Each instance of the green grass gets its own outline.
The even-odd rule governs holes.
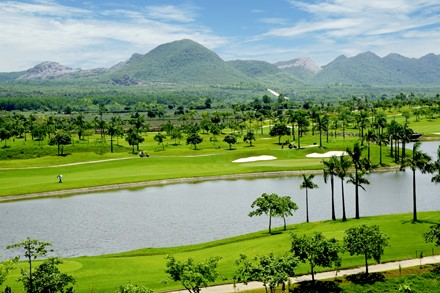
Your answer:
[[[203,177],[207,176],[300,170],[319,170],[323,167],[320,158],[306,158],[307,154],[314,152],[322,153],[333,150],[345,150],[347,146],[351,146],[358,139],[354,136],[346,139],[329,137],[329,144],[324,139],[323,148],[315,147],[296,149],[281,148],[277,143],[277,139],[259,135],[252,148],[242,142],[229,151],[227,144],[220,142],[214,144],[208,141],[208,136],[204,136],[205,142],[200,145],[198,150],[193,150],[192,146],[168,144],[164,152],[152,139],[152,135],[148,135],[146,143],[141,146],[144,151],[150,154],[150,158],[141,158],[137,155],[131,154],[131,149],[126,146],[121,146],[127,150],[123,152],[98,154],[94,152],[76,152],[79,143],[66,147],[67,156],[58,156],[54,155],[24,160],[12,160],[0,161],[0,196],[41,192],[123,183],[139,182],[187,177]],[[278,160],[246,163],[232,163],[235,159],[259,155],[274,155]],[[317,136],[306,135],[302,140],[302,146],[312,145],[317,140]],[[377,145],[372,145],[372,161],[378,164],[378,149]],[[387,156],[387,149],[383,148],[383,162],[391,166],[392,162]],[[63,174],[63,184],[57,184],[56,178],[57,174]],[[77,165],[68,165],[73,163],[99,161],[101,162]],[[125,159],[105,162],[110,159]],[[12,149],[20,146],[11,144]]]
[[[165,273],[165,257],[169,254],[175,255],[177,259],[185,259],[189,257],[200,260],[216,256],[221,256],[218,269],[221,276],[216,283],[230,283],[235,269],[234,261],[239,258],[240,252],[249,256],[264,255],[272,252],[279,254],[287,252],[290,247],[290,232],[309,235],[316,231],[321,232],[327,237],[334,237],[341,240],[346,229],[361,224],[378,224],[382,231],[390,237],[390,246],[386,248],[382,260],[384,262],[418,257],[421,251],[426,256],[439,252],[437,248],[433,251],[433,244],[425,244],[422,234],[428,230],[430,225],[440,223],[440,212],[424,212],[419,214],[420,221],[416,223],[411,222],[411,214],[392,215],[373,217],[366,217],[359,220],[351,219],[347,222],[335,221],[328,221],[312,223],[305,223],[289,226],[287,232],[282,232],[279,228],[274,235],[269,235],[266,230],[222,240],[195,245],[156,249],[148,248],[117,254],[66,259],[62,269],[72,275],[78,280],[75,286],[76,292],[112,292],[116,287],[129,281],[150,287],[159,292],[173,289],[182,288],[176,283],[165,284],[161,282],[167,277]],[[342,264],[343,268],[365,265],[363,257],[344,255]],[[8,279],[8,283],[15,291],[20,292],[21,286],[14,281],[18,276],[18,272],[14,272]],[[296,271],[297,275],[307,273],[309,268],[307,265],[301,265]]]
[[[78,188],[130,182],[137,182],[186,177],[200,177],[220,175],[293,170],[322,170],[322,159],[310,159],[305,156],[313,151],[322,153],[333,150],[344,150],[352,145],[358,138],[351,136],[346,139],[329,137],[329,144],[323,139],[324,148],[313,147],[299,150],[284,148],[277,144],[278,138],[268,138],[266,128],[264,136],[258,133],[253,148],[242,142],[229,151],[228,145],[220,141],[215,144],[209,141],[209,137],[205,135],[203,143],[195,150],[185,144],[173,145],[173,141],[168,141],[165,151],[153,141],[153,135],[148,135],[140,148],[150,154],[150,158],[140,158],[136,155],[131,154],[131,149],[122,139],[117,152],[112,154],[103,150],[110,145],[97,146],[91,151],[84,152],[86,142],[82,141],[66,147],[67,156],[56,156],[56,148],[46,146],[53,154],[41,156],[47,150],[36,150],[35,158],[24,160],[0,160],[0,168],[9,168],[0,171],[0,196]],[[180,288],[178,284],[162,284],[165,277],[165,258],[167,254],[174,254],[180,259],[191,257],[199,260],[215,256],[222,256],[219,266],[221,277],[218,282],[230,282],[235,269],[234,262],[242,252],[250,256],[266,254],[270,252],[281,253],[289,251],[289,233],[281,233],[270,235],[264,231],[218,241],[191,246],[157,249],[143,249],[120,254],[67,259],[62,268],[77,279],[76,292],[112,292],[116,287],[129,281],[150,287],[157,291],[162,291]],[[383,261],[388,261],[416,257],[421,250],[425,256],[432,253],[432,245],[425,244],[421,235],[434,223],[440,223],[440,213],[419,213],[420,222],[412,223],[410,214],[363,218],[359,220],[350,220],[344,223],[330,221],[289,226],[289,231],[304,234],[310,234],[318,230],[327,236],[342,239],[343,231],[349,227],[363,223],[380,225],[382,230],[390,237],[391,246],[385,250]],[[429,121],[423,119],[418,122],[410,122],[416,132],[431,133],[440,132],[439,120]],[[8,143],[9,148],[0,149],[0,152],[7,152],[11,149],[30,152],[38,147],[38,143],[17,141]],[[278,160],[236,164],[232,160],[257,155],[274,155]],[[343,267],[349,267],[363,265],[363,257],[350,257],[344,254]],[[316,133],[314,137],[310,133],[301,139],[301,147],[320,142]],[[21,285],[15,282],[18,276],[17,270],[9,277],[8,282],[15,292],[21,292]],[[372,145],[371,155],[373,163],[377,164],[379,160],[379,147]],[[383,160],[386,165],[393,165],[392,160],[388,156],[388,148],[383,148]],[[297,273],[306,273],[309,266],[303,265],[298,268]],[[77,165],[66,165],[79,162],[92,162],[100,159],[102,162]],[[56,174],[63,174],[63,184],[57,184]],[[112,161],[102,161],[109,159],[124,159]],[[356,130],[348,130],[355,134]]]

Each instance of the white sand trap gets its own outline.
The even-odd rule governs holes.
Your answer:
[[[301,146],[301,148],[308,148],[319,147],[319,145],[318,144],[315,144],[311,145]]]
[[[245,158],[241,158],[233,161],[233,163],[254,162],[257,161],[262,161],[273,160],[277,159],[276,157],[267,155],[260,155],[262,156],[257,156]]]
[[[306,157],[311,158],[327,158],[329,157],[336,156],[338,157],[347,155],[348,154],[344,151],[331,151],[321,154],[317,153],[313,153],[306,155]]]

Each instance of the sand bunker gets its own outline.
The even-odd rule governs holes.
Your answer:
[[[313,153],[306,155],[306,157],[311,158],[327,158],[329,157],[336,156],[338,157],[347,155],[348,154],[344,151],[331,151],[321,154],[317,153]]]
[[[257,161],[262,161],[273,160],[277,159],[276,157],[267,155],[260,155],[262,156],[257,156],[245,158],[238,159],[233,161],[233,163],[254,162]]]

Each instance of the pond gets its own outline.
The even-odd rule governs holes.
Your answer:
[[[268,225],[268,218],[264,216],[251,218],[247,217],[252,202],[263,193],[275,193],[279,195],[290,195],[300,209],[287,219],[288,224],[305,222],[305,191],[299,188],[303,178],[297,176],[244,180],[221,180],[190,184],[179,184],[146,188],[137,190],[128,190],[63,197],[4,203],[0,204],[0,213],[2,217],[0,224],[0,252],[4,257],[9,256],[11,252],[5,249],[7,245],[24,240],[28,236],[41,240],[53,242],[56,254],[63,257],[101,254],[126,251],[146,247],[165,247],[199,243],[266,229]],[[360,191],[360,216],[412,212],[412,182],[411,171],[403,172],[374,173],[367,176],[372,184],[365,186],[367,191]],[[316,176],[314,180],[318,185],[318,189],[309,190],[309,211],[310,221],[326,220],[331,218],[331,199],[330,184],[325,184],[322,176]],[[431,184],[431,175],[417,173],[418,211],[440,210],[439,189],[440,185]],[[346,183],[345,188],[347,217],[354,217],[354,186]],[[335,180],[336,217],[341,218],[341,201],[340,180]],[[422,143],[423,150],[429,153],[435,158],[435,152],[440,142]],[[273,219],[273,226],[282,226],[282,219]]]

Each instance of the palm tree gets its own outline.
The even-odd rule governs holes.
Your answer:
[[[355,168],[354,176],[355,184],[355,218],[359,220],[359,175],[363,172],[367,171],[371,169],[370,163],[368,159],[362,158],[362,151],[363,147],[358,142],[353,146],[353,150],[347,148],[346,152],[348,153]]]
[[[363,110],[362,110],[356,118],[357,120],[357,124],[360,129],[361,144],[363,145],[364,137],[364,129],[368,126],[370,122],[368,118],[368,112]]]
[[[347,175],[347,169],[351,166],[351,162],[350,161],[347,157],[343,156],[341,156],[336,167],[336,176],[340,178],[341,180],[342,203],[342,221],[346,221],[345,203],[344,184],[344,180]]]
[[[394,140],[396,139],[397,133],[399,127],[398,123],[394,120],[392,120],[387,126],[387,134],[389,139],[390,149],[390,155],[393,159],[394,155]]]
[[[298,112],[297,122],[298,130],[298,149],[302,148],[301,147],[300,144],[300,140],[304,131],[305,128],[309,126],[309,122],[304,112]]]
[[[308,175],[303,174],[303,181],[301,185],[300,186],[301,189],[305,188],[306,190],[306,222],[309,222],[308,203],[308,189],[311,189],[318,188],[318,185],[313,182],[314,174]]]
[[[358,170],[357,173],[353,174],[349,174],[349,178],[347,181],[347,182],[352,184],[355,185],[355,189],[358,190],[359,187],[363,189],[365,192],[365,189],[363,185],[367,185],[370,184],[370,181],[363,176],[366,174],[366,173],[360,170]],[[356,202],[357,206],[356,207],[356,219],[359,219],[359,208],[358,199]]]
[[[402,144],[402,163],[406,155],[406,149],[405,144],[410,142],[413,134],[414,134],[414,131],[410,128],[409,128],[407,123],[406,123],[401,127],[400,128],[400,137]]]
[[[332,206],[332,220],[336,220],[335,212],[334,193],[334,176],[337,175],[336,170],[338,164],[338,160],[336,156],[332,156],[328,161],[323,161],[324,167],[323,172],[324,170],[324,180],[326,184],[327,182],[328,177],[330,177],[331,188]]]
[[[382,145],[387,145],[389,142],[388,137],[389,139],[388,135],[382,133],[378,135],[377,136],[377,142],[379,145],[379,151],[380,159],[379,163],[382,167],[383,164],[382,159]]]
[[[413,145],[412,156],[410,157],[405,157],[401,166],[400,170],[405,170],[406,166],[412,169],[413,175],[413,222],[417,221],[416,193],[416,170],[419,169],[423,173],[432,172],[432,165],[430,164],[431,158],[430,156],[420,150],[421,142],[417,142]]]
[[[366,142],[367,140],[367,145],[368,154],[367,156],[369,161],[370,159],[370,143],[375,141],[377,140],[377,136],[374,130],[373,129],[369,129],[366,134],[365,137]]]

